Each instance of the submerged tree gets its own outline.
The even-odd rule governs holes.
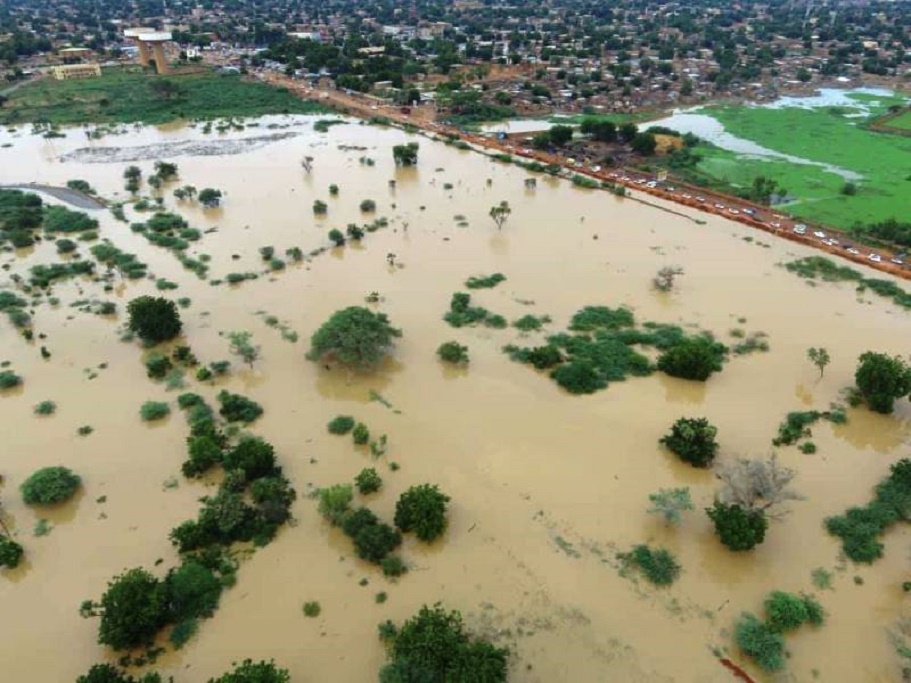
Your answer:
[[[659,270],[653,279],[653,286],[660,291],[667,292],[673,290],[676,277],[683,274],[684,270],[680,267],[665,266]]]
[[[678,524],[681,520],[681,512],[693,510],[694,506],[690,494],[689,488],[683,486],[682,488],[662,489],[649,495],[649,499],[652,504],[648,511],[649,513],[661,515],[666,523],[671,525]]]
[[[173,301],[161,297],[141,296],[129,302],[127,309],[129,315],[128,328],[146,342],[157,343],[174,338],[180,333],[182,325],[177,307]]]
[[[391,326],[386,315],[381,313],[375,313],[363,307],[353,306],[335,312],[314,334],[311,339],[311,348],[307,355],[310,360],[334,359],[343,365],[356,369],[369,369],[376,365],[393,347],[394,339],[401,336],[401,331]]]
[[[397,166],[409,166],[416,165],[418,160],[418,153],[419,145],[416,141],[401,145],[395,145],[393,148],[393,155],[394,161]]]
[[[669,433],[660,439],[660,442],[684,461],[696,467],[709,467],[713,462],[718,446],[715,438],[717,434],[717,428],[709,423],[706,418],[680,418],[673,425]]]
[[[855,374],[857,392],[870,409],[876,412],[887,414],[893,411],[895,399],[911,393],[911,368],[898,356],[893,357],[886,354],[867,351],[859,357],[859,364]]]
[[[789,501],[799,500],[803,497],[788,487],[796,475],[796,470],[779,465],[776,455],[772,455],[768,460],[739,458],[732,462],[721,465],[716,468],[716,476],[724,483],[716,498],[723,503],[737,505],[748,510],[767,512],[771,508]]]
[[[503,226],[511,213],[511,208],[506,200],[503,200],[498,206],[491,207],[489,214],[499,230]]]
[[[223,194],[220,190],[212,188],[205,188],[200,190],[198,196],[199,201],[207,208],[214,208],[219,206],[222,198]]]
[[[825,367],[830,363],[830,357],[828,351],[823,347],[816,348],[812,347],[808,349],[807,354],[808,359],[818,368],[821,377],[823,376]]]
[[[230,349],[231,353],[238,356],[252,368],[253,364],[259,357],[260,348],[251,344],[252,334],[247,331],[237,331],[228,333],[228,338],[230,342]]]

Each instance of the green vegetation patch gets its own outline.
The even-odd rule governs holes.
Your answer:
[[[627,566],[639,570],[653,584],[657,586],[664,586],[672,584],[679,576],[681,569],[679,564],[671,553],[663,548],[653,549],[646,545],[637,545],[630,552],[618,554],[618,558]]]
[[[450,309],[444,316],[444,320],[453,327],[473,326],[479,324],[498,329],[507,328],[507,321],[503,316],[492,313],[483,307],[471,305],[471,295],[466,293],[459,292],[452,294]]]
[[[778,446],[796,444],[800,439],[812,437],[810,426],[821,419],[825,419],[835,424],[843,424],[848,420],[844,408],[834,403],[829,411],[803,411],[789,412],[783,422],[779,425],[777,437],[773,439],[773,445]]]
[[[269,114],[306,114],[326,111],[322,107],[298,98],[285,89],[273,87],[234,75],[221,75],[213,71],[188,74],[176,74],[163,78],[138,68],[105,68],[100,78],[60,81],[45,79],[27,85],[11,93],[0,114],[0,124],[9,125],[29,121],[41,121],[53,124],[73,124],[110,122],[158,124],[180,119],[209,119],[221,117],[253,117]]]
[[[81,484],[80,477],[67,468],[60,466],[53,466],[40,469],[33,473],[20,487],[24,502],[31,505],[36,504],[55,504],[64,502],[73,496]]]
[[[878,539],[889,527],[901,521],[911,521],[911,460],[903,459],[891,466],[889,476],[882,480],[876,487],[873,501],[862,507],[851,507],[842,515],[832,517],[825,519],[825,525],[828,532],[840,538],[845,556],[858,563],[871,563],[882,556],[884,546]]]
[[[891,299],[897,305],[903,308],[911,308],[911,294],[901,288],[891,280],[876,278],[866,278],[858,271],[847,266],[842,266],[825,257],[819,256],[812,256],[785,263],[784,267],[789,271],[805,279],[819,279],[829,282],[840,282],[845,281],[857,283],[857,290],[861,292],[868,289],[880,296]]]
[[[471,289],[491,288],[495,287],[502,282],[506,280],[506,276],[501,273],[495,273],[488,276],[473,276],[468,278],[464,284],[466,288]]]

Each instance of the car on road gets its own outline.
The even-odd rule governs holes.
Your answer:
[[[733,208],[729,208],[728,210],[730,214],[737,215],[741,212],[737,209]]]
[[[854,255],[860,255],[861,252],[857,249],[853,247],[851,247],[847,249],[848,253],[850,253]]]
[[[716,203],[715,205],[714,203],[714,208],[721,210],[722,210],[726,207],[724,205],[720,203]]]
[[[696,201],[701,203],[705,203],[706,201],[705,197],[700,196],[696,196]]]
[[[826,237],[826,233],[821,231],[814,231],[813,235],[818,238],[823,239],[827,238]]]
[[[882,261],[882,257],[879,255],[875,253],[871,253],[868,255],[868,259],[873,262],[879,263]]]
[[[757,212],[753,209],[749,208],[745,208],[742,210],[744,214],[751,216],[754,216]]]
[[[806,226],[801,225],[803,224],[799,224],[793,227],[793,232],[797,234],[804,235],[806,232]]]
[[[896,257],[891,259],[891,263],[898,265],[904,265],[904,261],[900,258]]]

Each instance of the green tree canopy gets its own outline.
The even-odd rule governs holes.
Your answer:
[[[894,400],[911,393],[911,368],[899,357],[892,357],[885,354],[867,351],[859,357],[859,364],[855,374],[855,381],[859,395],[867,404],[870,409],[876,412],[887,414],[893,412]]]
[[[356,369],[371,369],[392,349],[395,337],[401,337],[401,331],[391,326],[386,315],[381,313],[375,313],[364,307],[352,306],[336,312],[314,333],[311,339],[311,348],[307,355],[308,360],[319,361],[333,359],[346,366]]]
[[[173,301],[161,297],[141,296],[129,302],[127,309],[129,317],[128,328],[145,341],[155,343],[169,340],[175,337],[180,333],[182,325],[177,307]]]

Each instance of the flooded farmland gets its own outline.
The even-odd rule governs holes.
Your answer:
[[[814,252],[725,220],[652,200],[655,207],[539,175],[536,189],[525,188],[525,170],[399,131],[350,123],[315,132],[312,117],[264,119],[258,128],[216,134],[188,127],[144,128],[89,141],[81,129],[50,140],[23,131],[1,133],[0,185],[86,180],[108,201],[127,201],[122,173],[134,162],[148,176],[157,157],[179,164],[179,180],[163,186],[164,204],[204,234],[188,253],[209,256],[206,280],[105,211],[95,211],[102,237],[146,263],[152,279],[117,281],[111,292],[84,277],[52,285],[59,304],[42,303],[34,308],[35,341],[27,342],[5,319],[0,323],[1,357],[25,382],[0,396],[4,443],[0,469],[5,520],[27,552],[18,569],[0,571],[0,600],[5,612],[0,649],[10,681],[72,681],[92,664],[117,658],[97,643],[97,622],[79,617],[80,602],[99,598],[110,578],[130,567],[167,568],[178,562],[167,533],[195,512],[215,484],[181,478],[187,428],[173,392],[147,378],[140,344],[120,341],[127,301],[142,294],[156,295],[159,277],[179,285],[165,296],[188,299],[181,340],[204,362],[231,358],[226,332],[249,330],[262,357],[210,385],[187,378],[187,388],[212,401],[221,388],[250,396],[266,410],[250,430],[270,440],[298,493],[291,526],[240,563],[237,584],[223,593],[219,609],[181,650],[164,652],[154,667],[178,681],[206,681],[242,658],[274,659],[298,681],[374,681],[385,656],[376,625],[388,619],[398,623],[435,601],[462,612],[470,628],[511,649],[511,680],[523,683],[566,681],[643,681],[720,682],[736,680],[718,657],[729,657],[758,680],[766,679],[732,643],[732,625],[743,611],[759,612],[769,590],[814,593],[828,614],[825,625],[788,635],[786,680],[895,682],[901,673],[889,632],[900,615],[911,533],[901,524],[886,533],[884,557],[868,567],[840,559],[840,543],[823,528],[823,519],[870,500],[872,488],[909,449],[911,405],[902,398],[891,417],[849,408],[847,424],[814,426],[815,454],[776,448],[780,462],[798,471],[793,487],[803,496],[771,523],[766,540],[751,553],[733,553],[721,545],[702,509],[711,505],[718,483],[710,471],[690,468],[657,442],[678,417],[707,417],[719,429],[720,461],[770,455],[778,424],[790,410],[827,409],[852,382],[858,355],[867,350],[906,353],[911,317],[896,305],[844,283],[809,285],[777,265]],[[767,333],[769,352],[733,357],[704,384],[655,375],[618,382],[590,396],[569,396],[544,374],[509,360],[504,344],[537,345],[586,305],[627,306],[640,320],[698,327],[731,344],[731,329]],[[430,547],[407,539],[401,552],[411,571],[394,581],[356,557],[348,540],[321,518],[309,491],[351,479],[367,465],[378,468],[386,484],[368,505],[389,520],[399,494],[413,484],[436,483],[451,499],[448,530]],[[362,304],[375,291],[379,309],[403,332],[394,355],[370,375],[356,375],[304,359],[310,336],[336,309]],[[529,313],[553,318],[540,332],[447,326],[442,317],[467,277],[497,272],[508,278],[496,288],[472,291],[474,301],[511,321]],[[63,464],[82,476],[83,490],[60,509],[25,507],[17,488],[36,468]],[[642,542],[667,547],[684,568],[675,585],[659,589],[621,570],[616,554]],[[299,247],[305,254],[330,246],[327,231],[381,217],[390,224],[364,238],[268,273],[259,249]],[[350,414],[389,438],[380,460],[326,431],[329,419]],[[689,486],[696,507],[673,529],[647,513],[650,492]],[[61,259],[49,240],[2,256],[1,286],[13,289],[12,276]],[[175,200],[171,192],[183,184],[220,189],[226,196],[218,209]],[[450,338],[467,346],[472,360],[465,370],[442,366],[435,349]],[[391,147],[412,140],[421,143],[417,168],[395,168]],[[138,408],[147,400],[168,401],[176,408],[163,422],[143,423]],[[671,294],[652,289],[654,272],[668,265],[684,268]],[[92,299],[117,302],[117,316],[95,316],[69,304]],[[826,346],[833,359],[822,378],[805,356],[810,346]],[[513,212],[500,231],[487,214],[504,199]],[[830,589],[815,588],[810,575],[818,567],[833,573]],[[57,402],[56,415],[35,416],[32,408],[44,399]],[[233,272],[260,274],[237,285],[214,284]],[[264,321],[269,315],[301,337],[294,343]],[[304,618],[302,604],[315,599],[322,607],[318,618]],[[53,527],[40,538],[31,532],[41,517]],[[327,202],[326,216],[313,215],[313,200]],[[361,213],[364,199],[375,200],[376,213]],[[126,205],[129,222],[149,219]],[[314,157],[311,173],[300,168],[304,156]]]

